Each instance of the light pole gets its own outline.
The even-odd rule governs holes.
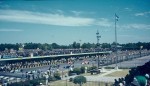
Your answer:
[[[46,86],[48,86],[48,79],[49,77],[47,73],[45,75],[46,81],[45,82]]]
[[[66,79],[66,86],[68,86],[67,83],[67,74],[65,75]]]
[[[101,47],[100,46],[99,41],[101,37],[99,34],[99,33],[98,29],[96,34],[97,40],[97,48]]]
[[[116,58],[116,69],[118,69],[118,63],[117,65],[118,60],[118,56],[117,47],[117,33],[116,26],[116,22],[117,22],[119,17],[116,15],[116,12],[115,15],[115,46]]]
[[[97,48],[99,49],[100,46],[99,41],[101,37],[99,34],[99,33],[98,29],[96,34],[97,40]],[[99,63],[100,65],[99,60],[99,55],[97,53],[98,59],[98,69],[99,67]],[[99,53],[99,50],[98,51]]]
[[[141,53],[143,46],[140,46],[140,57],[142,57]]]
[[[80,53],[82,53],[81,42],[81,40],[79,40],[80,44],[79,51],[80,49]]]

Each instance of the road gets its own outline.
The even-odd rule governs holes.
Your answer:
[[[124,68],[128,68],[140,66],[145,64],[145,63],[150,61],[150,56],[144,56],[144,57],[133,59],[129,61],[127,61],[121,62],[117,64],[118,66],[119,67]],[[115,64],[111,64],[113,65],[109,65],[106,67],[115,67],[117,65]]]
[[[149,61],[150,61],[150,56],[144,56],[146,57],[137,58],[130,61],[127,61],[119,63],[118,64],[119,67],[133,67],[142,65]],[[86,76],[87,80],[90,81],[101,81],[108,82],[112,82],[115,80],[113,79],[117,79],[120,77],[113,77],[97,76]],[[23,74],[25,74],[25,73],[30,71],[39,70],[39,69],[44,72],[48,70],[50,66],[42,66],[44,67],[39,67],[31,68],[23,69]],[[0,72],[0,76],[16,77],[22,78],[20,77],[22,77],[22,73],[21,72],[13,73],[4,72]],[[94,62],[92,58],[88,58],[87,60],[91,63],[87,64],[89,65],[85,64],[84,65],[89,66],[94,65],[92,64],[97,65],[97,60],[95,61]],[[84,61],[83,60],[79,60],[74,63],[74,67],[79,67],[83,66],[83,64],[80,64]],[[66,63],[62,63],[64,64],[60,64],[59,70],[61,71],[65,71],[69,69],[65,69],[64,66],[70,65]],[[107,66],[109,67],[114,67],[117,65],[113,64],[111,65]],[[55,71],[58,69],[56,68],[52,68],[53,71]],[[70,78],[69,76],[68,79]],[[72,77],[74,77],[73,75]],[[65,79],[64,77],[63,79]]]
[[[21,78],[22,77],[22,73],[23,74],[25,75],[27,71],[28,72],[34,71],[37,70],[35,71],[41,70],[39,71],[46,72],[50,67],[51,66],[49,65],[40,67],[29,68],[23,69],[23,72],[24,73],[18,72],[13,73],[7,72],[0,72],[0,76],[8,76],[9,78],[9,76],[13,77],[17,77]],[[85,66],[92,66],[92,64],[97,65],[97,62],[96,61],[92,61],[92,58],[89,58],[86,60],[90,61],[89,64],[80,64],[84,61],[83,60],[79,60],[75,62],[74,62],[73,66],[74,64],[74,68],[83,66],[87,65]],[[69,69],[70,68],[65,68],[63,67],[70,66],[70,64],[66,63],[61,63],[63,64],[59,64],[59,71],[68,71]],[[58,70],[56,67],[55,68],[51,67],[51,71],[53,71],[54,72]],[[53,66],[55,65],[50,65]]]
[[[118,63],[118,67],[125,67],[123,68],[135,67],[140,66],[145,64],[145,63],[150,61],[150,56],[145,56],[143,57],[134,59],[130,61],[126,61]],[[110,82],[114,82],[114,79],[118,79],[122,77],[106,77],[105,75],[112,73],[116,71],[119,71],[117,70],[112,70],[110,71],[106,71],[106,73],[96,76],[85,76],[87,79],[87,81],[97,81]],[[109,65],[106,67],[114,67],[117,65],[115,64],[111,64],[113,65]],[[67,79],[76,77],[74,76],[70,76],[72,77],[68,77]],[[62,79],[64,80],[67,78]]]

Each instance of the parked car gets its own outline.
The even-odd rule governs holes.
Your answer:
[[[95,70],[90,70],[91,75],[95,74],[99,74],[101,71],[97,69],[93,69]]]
[[[63,67],[66,69],[69,69],[70,67],[70,65],[68,65]]]

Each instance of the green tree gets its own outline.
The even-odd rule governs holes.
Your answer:
[[[103,43],[102,46],[102,48],[111,48],[111,45],[108,43]]]
[[[57,79],[51,76],[49,76],[48,81],[50,82],[51,81],[55,81]]]
[[[73,71],[73,73],[77,73],[78,76],[81,72],[80,68],[74,68]]]
[[[36,86],[40,84],[41,81],[38,79],[33,79],[35,80],[31,80],[29,81],[32,86]]]
[[[88,70],[89,71],[97,69],[97,66],[91,66],[93,67],[88,67],[87,71]]]
[[[53,49],[57,49],[61,47],[56,43],[52,43],[51,45]]]
[[[61,79],[60,75],[61,74],[57,72],[55,73],[54,74],[54,79],[55,77],[58,81],[59,80]]]
[[[76,76],[73,81],[73,83],[77,84],[81,84],[79,85],[82,86],[83,83],[86,83],[86,77],[82,76]]]
[[[92,65],[91,70],[97,69],[97,66],[93,66]]]
[[[73,42],[72,47],[75,48],[80,48],[80,43]]]
[[[85,67],[83,66],[79,69],[81,69],[81,73],[85,73]]]
[[[52,45],[45,43],[46,44],[42,44],[42,50],[51,50],[52,49]]]
[[[96,45],[94,44],[87,43],[83,43],[82,46],[82,48],[85,48],[83,49],[87,48],[88,49],[96,47]]]

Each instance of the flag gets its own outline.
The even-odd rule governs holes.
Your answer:
[[[115,19],[117,22],[119,18],[118,14],[117,16],[115,12]]]

